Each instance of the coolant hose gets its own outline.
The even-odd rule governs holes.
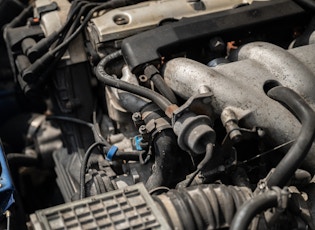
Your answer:
[[[143,108],[149,104],[149,102],[144,100],[144,99],[134,94],[128,92],[122,91],[123,92],[118,92],[119,97],[121,106],[128,111],[132,113],[138,112],[142,110],[142,108]]]
[[[105,71],[106,65],[110,62],[122,56],[122,54],[121,49],[117,51],[108,55],[101,60],[97,66],[95,70],[96,77],[102,82],[111,87],[117,88],[123,90],[136,94],[149,99],[155,103],[157,105],[165,112],[168,117],[171,117],[172,112],[167,111],[173,106],[178,107],[174,105],[169,101],[169,100],[160,94],[147,88],[140,86],[128,83],[119,79],[114,78]]]
[[[258,214],[267,209],[270,208],[277,206],[278,202],[277,200],[278,200],[277,192],[272,190],[268,191],[256,196],[249,200],[244,203],[237,212],[234,217],[230,227],[230,230],[247,230],[249,225],[254,217]]]
[[[146,189],[151,190],[160,186],[170,186],[173,181],[174,176],[173,176],[176,170],[176,166],[178,163],[178,158],[176,158],[176,153],[179,151],[176,137],[172,129],[166,129],[159,132],[156,136],[153,141],[154,145],[155,161],[153,172],[151,176],[148,179],[146,183]]]
[[[296,140],[288,152],[279,163],[276,167],[274,171],[271,175],[267,180],[268,187],[277,186],[282,187],[286,185],[286,184],[294,174],[307,155],[311,147],[314,140],[315,134],[315,113],[307,103],[296,93],[292,90],[288,88],[282,86],[278,86],[273,88],[268,91],[268,96],[277,101],[284,104],[297,118],[302,124],[301,130]]]

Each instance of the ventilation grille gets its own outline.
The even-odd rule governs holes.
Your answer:
[[[63,230],[65,229],[70,230],[115,229],[119,230],[132,229],[136,230],[145,229],[170,229],[162,215],[157,208],[155,204],[145,188],[143,184],[136,184],[127,188],[110,192],[92,197],[87,198],[83,200],[73,202],[38,211],[31,215],[31,225],[36,230]]]

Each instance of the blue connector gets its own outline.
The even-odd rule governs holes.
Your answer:
[[[9,170],[7,162],[6,157],[3,150],[2,144],[0,142],[0,165],[1,169],[0,184],[0,213],[3,213],[8,210],[9,207],[14,203],[14,199],[13,195],[14,191],[14,188],[11,176]]]
[[[141,136],[136,136],[134,137],[134,141],[136,149],[136,150],[140,151],[144,149],[141,147],[141,143],[143,139],[143,137]]]
[[[111,147],[108,151],[106,156],[106,160],[112,161],[112,160],[114,156],[118,150],[118,147],[113,145],[112,147],[111,145]]]

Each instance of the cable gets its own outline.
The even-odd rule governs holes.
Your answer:
[[[63,43],[65,38],[66,39],[72,35],[76,30],[81,22],[83,16],[87,14],[95,7],[99,6],[100,4],[93,3],[89,3],[83,6],[83,7],[81,6],[77,9],[81,10],[75,15],[73,17],[72,23],[67,24],[67,28],[64,28],[64,33],[61,39],[59,39],[60,42],[55,46],[58,46]],[[70,16],[69,18],[71,19]]]
[[[99,142],[96,142],[92,144],[87,150],[82,161],[80,171],[80,199],[86,198],[85,197],[85,175],[87,167],[87,164],[91,154],[92,154],[92,151],[95,147],[100,146],[106,147],[107,146],[103,143]]]
[[[204,159],[199,163],[195,172],[193,172],[186,185],[185,186],[185,187],[189,187],[197,175],[210,160],[212,157],[213,149],[213,145],[212,143],[208,143],[206,147],[206,151]]]
[[[99,80],[109,86],[130,92],[141,96],[149,99],[155,103],[157,105],[170,117],[170,114],[167,114],[167,109],[168,111],[169,107],[173,105],[169,100],[160,94],[156,92],[141,86],[131,84],[122,80],[114,78],[105,71],[106,66],[109,62],[118,58],[122,56],[122,51],[120,50],[108,55],[101,60],[97,66],[95,70],[96,76]]]
[[[83,29],[87,24],[89,21],[93,16],[95,12],[107,9],[119,7],[124,6],[129,4],[127,3],[132,3],[132,1],[124,0],[113,0],[100,5],[95,7],[91,9],[81,24],[72,35],[68,37],[63,43],[59,45],[50,52],[53,54],[54,54],[60,50],[64,47],[68,45]]]
[[[79,21],[82,15],[80,13],[77,15],[78,12],[81,8],[83,4],[87,4],[88,2],[84,1],[86,2],[80,2],[77,4],[72,5],[73,9],[70,9],[70,11],[67,20],[61,27],[58,31],[52,33],[45,38],[42,39],[36,44],[28,50],[28,55],[33,62],[35,60],[46,52],[54,42],[58,39],[58,43],[56,44],[60,44],[66,36],[69,30],[71,32],[70,28],[75,20]],[[65,49],[64,52],[62,49],[63,53],[64,53]]]
[[[100,129],[99,125],[96,118],[96,102],[95,104],[92,115],[93,125],[93,129],[95,133],[95,136],[97,136],[97,142],[101,142],[106,143],[109,147],[109,144],[102,135]]]
[[[72,117],[60,116],[50,115],[52,116],[47,116],[46,119],[49,120],[55,120],[66,121],[79,124],[84,125],[93,129],[94,127],[92,123],[87,122],[80,119],[74,118]]]
[[[63,55],[66,50],[67,49],[64,49],[57,54],[55,58],[49,66],[38,79],[37,82],[34,83],[34,88],[39,89],[43,89],[45,88],[45,84],[51,75],[50,75],[52,71],[54,71],[60,59]]]
[[[34,82],[42,73],[49,64],[55,59],[57,54],[65,49],[82,31],[93,16],[95,12],[108,9],[119,7],[134,3],[134,0],[114,0],[107,2],[92,8],[84,18],[83,22],[80,25],[73,33],[74,27],[69,28],[70,34],[62,35],[62,39],[65,38],[62,42],[53,49],[49,51],[34,62],[27,68],[23,71],[22,76],[23,80],[27,82]],[[48,42],[56,38],[54,37],[49,37]],[[79,20],[82,18],[79,16],[74,20]],[[74,25],[76,26],[79,21],[75,21]],[[87,5],[84,7],[90,7],[95,5]],[[63,26],[62,30],[68,27],[67,26]],[[85,8],[84,10],[79,12],[85,12]],[[69,20],[71,22],[71,16]]]
[[[106,140],[101,134],[98,127],[97,129],[94,125],[94,124],[84,121],[83,120],[71,117],[61,116],[47,116],[46,120],[58,120],[70,122],[79,124],[84,125],[88,127],[92,130],[94,138],[96,142],[100,142],[107,146],[111,145],[106,141]]]
[[[244,165],[252,161],[260,158],[263,157],[268,154],[280,149],[289,145],[293,143],[296,140],[292,140],[287,142],[286,142],[271,149],[266,151],[251,158],[243,161],[242,162],[238,162],[237,165],[240,166]],[[232,165],[233,167],[235,166],[233,165]]]
[[[95,4],[90,3],[87,1],[82,1],[78,2],[74,3],[76,4],[71,5],[68,16],[66,21],[58,31],[58,35],[62,34],[63,32],[67,32],[75,20],[80,21],[84,11],[82,11],[82,5],[84,9],[87,6],[83,6],[84,4],[91,5],[91,7],[95,6]],[[57,37],[58,39],[58,36]]]

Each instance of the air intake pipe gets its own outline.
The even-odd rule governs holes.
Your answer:
[[[220,229],[229,227],[238,208],[247,200],[251,199],[252,195],[251,190],[245,187],[226,186],[226,185],[213,184],[211,185],[204,185],[177,190],[172,190],[165,194],[154,196],[153,198],[166,219],[171,226],[172,229],[188,229],[192,230],[199,229]]]

